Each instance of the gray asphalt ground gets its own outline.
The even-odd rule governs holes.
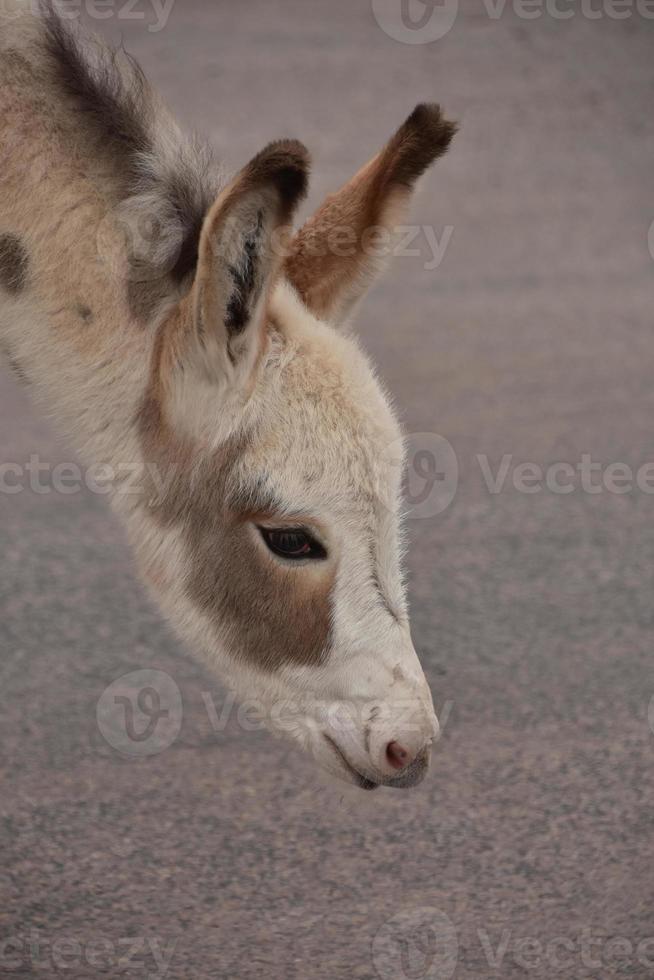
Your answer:
[[[367,159],[418,101],[437,99],[463,124],[451,153],[428,177],[412,220],[453,234],[439,269],[425,270],[431,256],[423,235],[419,255],[400,257],[362,311],[359,328],[411,432],[446,436],[459,459],[459,486],[452,504],[441,514],[410,523],[409,572],[415,638],[446,724],[429,780],[413,793],[350,794],[325,783],[293,747],[241,727],[235,714],[217,731],[205,704],[222,708],[224,691],[173,639],[136,581],[121,531],[100,497],[89,494],[0,494],[0,781],[0,976],[323,979],[654,977],[654,735],[647,712],[654,690],[653,612],[654,499],[646,484],[617,494],[612,462],[637,469],[654,458],[653,309],[654,265],[647,238],[654,215],[654,23],[635,11],[622,20],[596,0],[599,15],[522,19],[510,7],[493,19],[482,3],[463,2],[450,33],[431,44],[406,44],[382,31],[367,0],[251,0],[247,4],[177,0],[166,28],[153,34],[138,20],[105,21],[102,30],[123,37],[187,124],[207,132],[232,169],[272,138],[297,135],[314,151],[313,204]],[[171,747],[147,759],[125,759],[103,738],[95,718],[98,699],[116,677],[146,667],[170,673],[184,697],[183,731]],[[35,452],[49,465],[75,458],[7,375],[0,378],[1,459],[24,465]],[[580,464],[585,453],[597,464],[591,494],[576,474],[572,493],[522,492],[514,486],[516,464]],[[478,454],[496,474],[505,453],[512,457],[501,493],[488,492]]]

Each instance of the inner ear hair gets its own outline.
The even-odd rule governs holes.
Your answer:
[[[283,236],[278,233],[289,225],[296,207],[305,195],[308,186],[309,154],[300,142],[287,140],[270,144],[245,167],[219,196],[205,220],[200,241],[198,266],[194,288],[195,330],[202,349],[215,344],[222,346],[233,364],[240,348],[249,343],[248,328],[256,324],[258,310],[284,260]]]
[[[294,239],[286,265],[286,274],[306,304],[316,315],[330,320],[346,314],[363,293],[379,269],[381,256],[378,249],[366,247],[367,241],[378,228],[393,234],[393,224],[403,217],[416,182],[432,163],[446,152],[457,129],[456,123],[446,120],[438,104],[420,104],[412,113],[387,144],[352,180],[330,196]]]

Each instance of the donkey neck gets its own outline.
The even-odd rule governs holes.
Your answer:
[[[176,302],[173,298],[148,320],[136,316],[130,300],[135,284],[114,215],[121,202],[111,181],[103,180],[97,164],[84,158],[82,148],[76,144],[70,122],[35,85],[30,67],[23,59],[4,53],[0,59],[0,346],[33,390],[33,395],[72,440],[85,462],[117,465],[136,462],[140,451],[135,420],[148,383],[153,349],[159,325],[170,314]]]

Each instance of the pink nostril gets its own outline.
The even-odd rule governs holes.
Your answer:
[[[391,766],[397,770],[401,770],[407,767],[411,761],[411,755],[403,746],[396,741],[394,741],[388,744],[386,752],[387,758]]]

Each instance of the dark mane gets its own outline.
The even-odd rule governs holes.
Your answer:
[[[90,136],[129,173],[136,174],[138,156],[152,150],[150,135],[152,125],[153,108],[148,85],[142,70],[135,60],[124,51],[116,51],[98,44],[85,50],[80,37],[66,25],[50,0],[40,0],[44,23],[44,45],[54,81],[65,98],[72,102]],[[119,65],[119,58],[123,59],[123,65]]]
[[[161,228],[162,239],[171,240],[170,228],[174,227],[174,254],[160,243],[153,250],[153,264],[146,270],[141,256],[136,260],[142,272],[130,284],[130,294],[138,296],[139,316],[152,315],[160,301],[187,281],[197,265],[199,239],[204,218],[220,187],[211,153],[205,146],[183,137],[174,126],[174,136],[163,149],[158,138],[171,125],[165,110],[159,106],[139,64],[122,49],[115,50],[80,33],[64,22],[52,0],[39,0],[44,24],[44,50],[53,83],[75,112],[75,125],[93,157],[102,159],[115,186],[118,201],[129,202],[133,214],[142,206],[144,218]]]

